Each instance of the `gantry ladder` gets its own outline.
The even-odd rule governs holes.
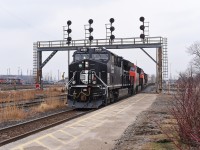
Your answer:
[[[37,43],[34,43],[33,46],[33,78],[36,84],[37,74],[38,67],[37,66],[38,62],[37,53]]]
[[[163,80],[167,80],[168,78],[168,60],[167,45],[167,38],[163,38],[163,45],[162,50],[163,48],[162,62],[162,68]]]
[[[110,30],[111,24],[105,24],[106,30],[106,43],[110,43],[111,30],[110,32]]]

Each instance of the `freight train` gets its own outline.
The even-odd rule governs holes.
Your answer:
[[[6,84],[9,85],[7,84],[11,85],[9,84],[16,85],[22,85],[22,80],[17,78],[10,78],[6,77],[8,78],[0,78],[0,85],[4,84],[4,85]]]
[[[124,58],[113,53],[104,48],[98,48],[82,48],[74,52],[73,57],[73,62],[69,66],[69,80],[67,84],[68,92],[68,103],[67,101],[69,107],[82,108],[97,108],[101,106],[104,106],[110,103],[117,101],[121,97],[135,94],[139,91],[144,88],[147,83],[148,78],[146,73],[144,73],[143,69],[137,66],[133,63],[125,59]]]

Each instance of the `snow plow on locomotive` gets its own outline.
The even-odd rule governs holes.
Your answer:
[[[82,49],[75,51],[73,55],[73,62],[69,66],[69,82],[67,83],[68,91],[68,106],[78,108],[97,108],[103,105],[106,105],[113,102],[118,100],[118,98],[128,95],[132,95],[136,93],[142,89],[147,83],[147,74],[145,74],[143,70],[129,61],[122,58],[109,51],[104,48],[82,48]]]

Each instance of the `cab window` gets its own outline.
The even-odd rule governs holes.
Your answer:
[[[108,54],[96,53],[97,54],[92,54],[92,59],[97,60],[108,60],[109,56]]]
[[[89,54],[75,54],[74,59],[74,61],[79,61],[85,59],[89,59]]]
[[[114,63],[114,55],[111,55],[111,62]]]

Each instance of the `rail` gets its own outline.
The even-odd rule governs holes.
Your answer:
[[[117,38],[112,41],[112,42],[108,39],[94,39],[90,44],[90,41],[86,39],[80,40],[72,40],[70,45],[68,45],[66,40],[48,41],[38,41],[37,43],[37,47],[38,49],[43,48],[55,48],[72,47],[70,48],[77,47],[81,47],[96,46],[100,46],[117,45],[144,45],[153,44],[157,44],[161,45],[163,42],[163,38],[161,37],[148,37],[143,40],[141,38],[135,37],[137,38]]]
[[[20,108],[21,107],[31,107],[39,105],[44,102],[48,102],[49,100],[53,98],[58,98],[53,100],[56,101],[62,101],[66,100],[66,98],[67,94],[62,94],[54,96],[48,97],[46,95],[42,94],[43,95],[37,95],[39,96],[34,99],[27,100],[17,101],[13,100],[9,101],[0,101],[0,108],[3,108],[16,106]]]
[[[63,123],[79,117],[89,113],[93,111],[93,110],[86,111],[84,112],[80,112],[73,109],[68,109],[70,110],[67,110],[53,114],[51,114],[51,115],[39,118],[29,121],[8,127],[6,127],[2,129],[0,129],[1,136],[0,137],[0,147],[6,144],[10,143],[28,136],[36,133],[47,129]],[[2,136],[3,135],[5,136]]]

